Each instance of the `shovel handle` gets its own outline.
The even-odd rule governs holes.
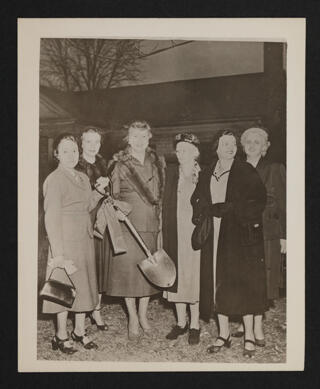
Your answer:
[[[152,254],[145,244],[141,237],[131,222],[128,218],[128,217],[123,214],[124,216],[124,221],[130,231],[138,241],[145,253],[147,257],[153,256],[152,255]]]

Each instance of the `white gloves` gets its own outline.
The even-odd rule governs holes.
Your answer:
[[[50,258],[48,261],[48,265],[52,268],[60,267],[65,268],[66,272],[70,275],[74,273],[78,270],[74,264],[75,263],[71,260],[66,260],[65,261],[64,256],[57,256],[53,258]]]

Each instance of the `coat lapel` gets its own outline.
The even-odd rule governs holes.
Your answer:
[[[235,177],[237,176],[236,172],[238,167],[238,164],[235,158],[231,166],[227,184],[226,195],[225,201],[229,201],[232,196],[233,191],[234,193],[234,185]]]
[[[65,169],[63,167],[59,166],[59,169],[65,177],[69,180],[75,185],[83,190],[87,190],[87,186],[84,179],[83,178],[81,173],[79,172],[77,172],[78,175],[81,179],[79,181],[70,173]]]

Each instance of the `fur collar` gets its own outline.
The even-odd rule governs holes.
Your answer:
[[[157,169],[157,171],[159,178],[159,196],[154,196],[150,189],[141,176],[137,171],[133,162],[133,158],[130,152],[128,146],[126,149],[122,150],[114,155],[113,158],[114,161],[124,164],[130,173],[127,177],[131,182],[141,196],[150,203],[154,205],[157,205],[161,203],[163,195],[165,179],[165,169],[166,165],[163,157],[159,157],[154,150],[148,147],[146,151],[146,156],[149,156],[153,168]]]

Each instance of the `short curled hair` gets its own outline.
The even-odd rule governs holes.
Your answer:
[[[212,147],[213,152],[215,152],[216,154],[219,145],[219,141],[222,136],[232,136],[235,138],[236,142],[236,146],[238,147],[239,140],[235,133],[234,133],[232,129],[228,128],[225,129],[221,130],[220,130],[214,138],[213,140]]]
[[[101,130],[100,129],[100,128],[93,126],[88,126],[84,128],[81,133],[80,138],[79,146],[81,153],[83,152],[82,145],[83,137],[85,134],[92,133],[98,134],[100,138],[100,142],[102,143],[103,139]]]
[[[135,129],[143,131],[147,131],[149,135],[149,140],[152,136],[152,134],[150,125],[145,121],[136,120],[124,126],[127,130],[128,132],[124,139],[125,142],[128,143],[130,131],[131,130]]]
[[[83,135],[87,133],[95,133],[99,135],[101,140],[102,138],[102,133],[100,129],[100,128],[93,126],[88,126],[86,127],[82,130],[80,138],[81,138],[81,140],[83,139]]]
[[[78,142],[76,138],[73,134],[66,132],[60,134],[54,139],[53,146],[53,157],[57,160],[58,149],[60,144],[63,140],[69,140],[74,142],[78,147],[79,149],[79,145]]]
[[[264,143],[264,145],[263,149],[261,153],[263,157],[265,156],[270,145],[269,137],[268,132],[266,129],[259,127],[252,127],[247,129],[242,133],[241,138],[241,144],[244,150],[244,148],[248,135],[251,134],[255,134],[259,136],[261,136],[260,137]]]

